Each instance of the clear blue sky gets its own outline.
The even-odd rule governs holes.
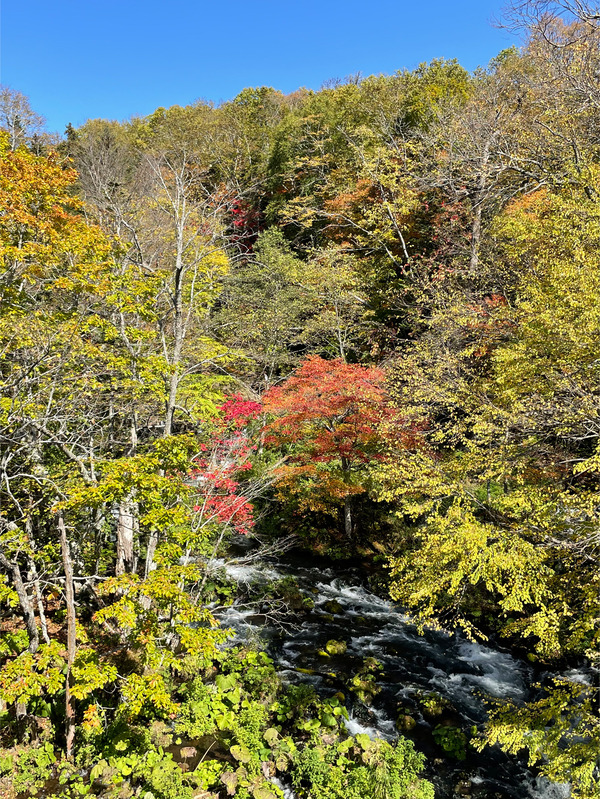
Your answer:
[[[245,86],[270,85],[286,93],[302,86],[317,88],[327,79],[354,74],[390,73],[436,57],[457,58],[468,70],[487,63],[497,52],[513,43],[513,39],[490,24],[501,13],[502,0],[290,0],[212,0],[1,0],[0,82],[29,95],[33,108],[47,118],[49,129],[63,132],[68,121],[77,126],[92,117],[119,119],[152,112],[157,106],[184,105],[200,98],[217,102],[232,98]]]

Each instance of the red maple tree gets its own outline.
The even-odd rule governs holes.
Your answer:
[[[266,429],[265,443],[288,448],[286,464],[279,469],[280,485],[298,496],[300,507],[306,510],[331,511],[332,507],[343,505],[345,533],[349,536],[353,535],[352,496],[366,490],[361,477],[365,465],[377,454],[380,424],[388,412],[384,373],[381,369],[346,363],[342,359],[325,360],[318,356],[310,356],[283,385],[269,389],[263,399],[263,409],[273,417]]]
[[[242,486],[239,478],[242,473],[252,468],[251,455],[256,448],[248,436],[248,426],[261,410],[261,404],[243,399],[239,394],[228,398],[220,408],[222,415],[212,431],[207,443],[203,444],[201,453],[195,458],[194,467],[189,476],[190,484],[195,494],[195,528],[200,529],[207,526],[214,526],[222,536],[229,529],[240,534],[248,534],[254,525],[252,499],[252,484]]]

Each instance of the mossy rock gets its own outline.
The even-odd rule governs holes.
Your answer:
[[[418,697],[419,704],[424,715],[428,717],[436,717],[440,716],[446,711],[453,709],[451,703],[446,699],[437,693],[431,692]]]
[[[344,609],[340,602],[336,600],[329,600],[324,603],[323,607],[325,611],[329,614],[341,614],[344,610]]]
[[[398,717],[397,727],[401,730],[407,732],[415,728],[417,724],[416,720],[410,715],[406,714]]]
[[[454,789],[454,793],[460,796],[471,796],[473,787],[471,782],[467,779],[458,782]]]
[[[347,650],[347,646],[346,642],[332,639],[326,643],[325,648],[326,652],[330,655],[340,655],[344,654]]]

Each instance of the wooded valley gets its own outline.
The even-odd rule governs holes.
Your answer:
[[[548,781],[545,796],[600,797],[600,10],[582,2],[516,4],[510,17],[525,39],[471,74],[455,61],[438,60],[390,75],[355,76],[285,95],[270,87],[246,88],[230,102],[166,108],[123,122],[94,119],[53,139],[21,93],[5,87],[0,94],[0,627],[0,796],[172,799],[406,799],[526,796],[499,788],[439,787],[432,776],[445,758],[461,763],[494,746]],[[365,649],[362,664],[341,680],[334,664],[348,644],[335,639],[314,648],[323,667],[282,671],[266,641],[236,636],[224,621],[240,603],[279,629],[284,648],[287,624],[308,624],[320,600],[288,576],[257,585],[235,582],[229,559],[272,562],[290,553],[325,570],[339,564],[360,568],[373,596],[404,609],[417,629],[452,631],[520,658],[531,677],[525,697],[491,695],[485,722],[462,724],[441,695],[421,694],[412,708],[399,699],[396,733],[388,738],[352,731],[353,703],[370,712],[382,664]],[[328,676],[329,688],[316,687],[310,671]],[[327,620],[341,612],[330,598]]]

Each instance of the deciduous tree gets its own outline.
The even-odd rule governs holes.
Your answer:
[[[306,510],[325,510],[342,506],[345,534],[351,540],[355,532],[353,524],[352,497],[365,491],[365,466],[375,452],[379,425],[384,414],[385,389],[383,372],[379,369],[344,363],[340,358],[329,361],[311,355],[282,386],[271,388],[264,397],[264,410],[275,417],[267,426],[268,442],[288,448],[288,463],[280,469],[280,484],[299,496],[300,506]]]

